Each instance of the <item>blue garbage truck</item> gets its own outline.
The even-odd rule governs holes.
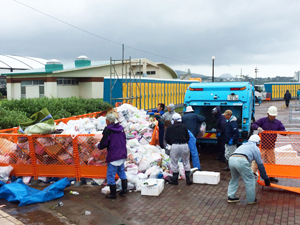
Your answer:
[[[217,143],[216,132],[216,119],[212,113],[212,109],[217,106],[220,106],[222,113],[229,109],[233,112],[233,114],[237,119],[239,130],[239,143],[241,143],[249,137],[251,133],[251,122],[255,120],[255,91],[254,86],[248,82],[213,82],[211,83],[194,83],[190,84],[186,92],[184,102],[184,111],[187,106],[192,106],[196,114],[204,116],[206,119],[206,132],[203,137],[197,139],[197,143]]]

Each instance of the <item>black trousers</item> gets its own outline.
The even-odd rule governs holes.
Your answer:
[[[225,138],[223,137],[218,137],[217,140],[218,156],[218,158],[222,158],[225,159]]]
[[[286,105],[286,107],[290,107],[289,106],[290,101],[285,101]]]

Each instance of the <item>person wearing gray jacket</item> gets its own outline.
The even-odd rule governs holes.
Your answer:
[[[172,121],[172,117],[175,113],[175,105],[172,103],[167,106],[168,112],[164,113],[161,117],[162,122],[167,121],[165,120],[169,120]]]

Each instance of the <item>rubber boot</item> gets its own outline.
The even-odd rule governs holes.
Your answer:
[[[185,171],[186,180],[186,184],[189,185],[193,184],[193,182],[191,178],[191,174],[190,171]]]
[[[119,193],[120,195],[127,194],[127,182],[128,184],[127,179],[123,179],[121,180],[122,184],[122,191]]]
[[[112,199],[116,199],[117,198],[116,193],[116,185],[109,185],[110,189],[110,194],[105,196],[107,197],[106,198]]]
[[[169,182],[169,184],[176,185],[178,185],[178,179],[179,173],[173,173],[173,177],[172,178]]]

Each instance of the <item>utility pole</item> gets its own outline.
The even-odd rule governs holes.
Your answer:
[[[255,71],[255,80],[254,84],[257,84],[257,73],[259,72],[259,68],[258,70],[256,66]]]

